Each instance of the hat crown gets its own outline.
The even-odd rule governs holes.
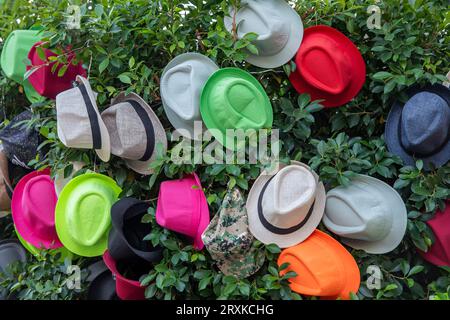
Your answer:
[[[193,121],[201,119],[199,108],[199,102],[202,88],[210,75],[214,71],[210,66],[195,59],[191,59],[173,67],[165,72],[161,80],[161,95],[168,107],[178,116],[185,121]]]
[[[23,213],[28,224],[32,227],[36,234],[47,237],[50,239],[56,238],[55,221],[55,210],[57,199],[54,187],[54,184],[49,175],[37,175],[29,180],[25,185],[21,203],[23,208]]]
[[[278,12],[274,5],[274,1],[247,0],[243,2],[244,6],[239,10],[236,16],[236,22],[238,26],[238,37],[242,38],[248,33],[253,32],[258,34],[257,38],[254,42],[258,49],[258,55],[263,56],[268,56],[276,54],[282,50],[286,45],[288,41],[291,28],[289,22],[283,17],[279,16]]]
[[[326,35],[318,33],[308,41],[303,42],[298,53],[296,60],[299,72],[308,83],[317,89],[329,94],[338,95],[345,91],[351,83],[351,71],[350,67],[351,63],[344,50],[339,45],[334,39]]]
[[[233,78],[229,77],[218,83],[212,93],[210,105],[214,113],[222,115],[221,119],[226,123],[227,128],[243,129],[263,127],[267,120],[267,114],[264,112],[258,111],[264,99],[263,95],[255,87],[253,83],[241,78]]]
[[[99,242],[102,238],[106,236],[111,223],[110,210],[116,198],[113,190],[107,185],[97,179],[93,178],[86,181],[81,185],[72,191],[68,204],[66,216],[68,229],[71,236],[78,244],[85,246],[91,246]]]
[[[262,200],[263,215],[270,224],[280,228],[289,228],[299,224],[307,217],[315,199],[317,182],[312,172],[305,167],[297,165],[289,165],[280,170],[268,184],[264,193]]]
[[[449,139],[450,115],[450,107],[442,97],[437,94],[425,91],[416,94],[407,101],[403,108],[402,112],[401,127],[401,142],[404,148],[410,153],[426,156],[434,153],[442,147]]]

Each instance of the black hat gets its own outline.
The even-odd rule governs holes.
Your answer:
[[[24,168],[29,169],[27,165],[29,162],[35,158],[38,152],[38,148],[40,141],[39,133],[32,128],[27,127],[27,124],[22,122],[32,119],[32,113],[27,110],[14,117],[9,124],[0,131],[0,140],[2,143],[4,151],[7,157],[11,162]]]
[[[106,266],[102,260],[92,264],[88,267],[89,275],[87,279],[89,283],[87,294],[87,300],[118,300],[116,293],[115,286],[115,281],[111,272]]]
[[[143,241],[144,237],[151,233],[151,224],[142,223],[142,217],[147,213],[149,206],[147,203],[133,198],[123,198],[113,205],[111,211],[112,227],[109,234],[108,245],[108,249],[111,256],[114,260],[130,260],[142,259],[149,262],[157,262],[161,260],[162,256],[162,248],[152,246],[150,241]]]
[[[410,99],[404,104],[399,101],[395,102],[389,114],[386,125],[385,134],[385,141],[390,152],[401,157],[406,165],[414,165],[416,159],[423,159],[425,170],[430,169],[430,163],[436,168],[446,164],[450,159],[450,89],[440,84],[436,84],[423,87],[415,86],[408,89],[406,92]]]

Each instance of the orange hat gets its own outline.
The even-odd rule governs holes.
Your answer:
[[[282,275],[290,271],[296,272],[297,276],[290,279],[290,286],[292,290],[298,293],[311,296],[319,296],[328,299],[349,299],[351,292],[356,293],[358,291],[360,283],[360,272],[355,260],[349,252],[338,242],[327,234],[316,229],[305,241],[295,246],[286,249],[282,251],[278,259],[278,265],[288,262],[290,265],[285,269],[281,271]]]

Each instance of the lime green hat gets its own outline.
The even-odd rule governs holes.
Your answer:
[[[111,215],[110,211],[113,204],[117,201],[118,197],[122,190],[116,183],[116,182],[107,176],[95,173],[86,173],[71,180],[62,190],[59,196],[55,211],[55,224],[59,239],[68,250],[80,256],[89,257],[99,256],[103,254],[107,248],[108,235],[111,225]]]
[[[35,256],[39,255],[41,250],[28,242],[24,239],[22,237],[19,233],[15,227],[15,231],[18,238],[23,247],[29,251],[29,252]],[[63,261],[67,258],[73,259],[75,255],[64,247],[59,248],[51,250],[49,250],[55,254],[60,252],[61,256],[60,260]]]
[[[200,109],[203,120],[206,126],[214,137],[223,145],[229,149],[234,150],[234,139],[227,137],[226,133],[227,129],[258,130],[264,128],[271,128],[273,120],[273,110],[269,99],[262,85],[249,73],[243,70],[236,68],[223,68],[212,74],[207,81],[202,91],[200,103]]]
[[[28,80],[24,80],[24,76],[26,72],[26,66],[25,62],[28,60],[28,53],[34,44],[40,41],[39,30],[15,30],[10,33],[4,43],[0,59],[0,65],[6,76],[24,87],[24,91],[29,101],[33,103],[41,101],[45,99],[38,94],[29,82]]]

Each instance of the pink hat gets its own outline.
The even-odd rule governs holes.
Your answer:
[[[50,171],[47,169],[42,171],[35,171],[26,175],[19,181],[14,190],[11,203],[12,215],[13,220],[18,233],[28,242],[34,246],[39,248],[43,247],[48,249],[63,247],[59,239],[55,227],[55,210],[57,199],[53,182],[50,177]]]
[[[69,64],[68,68],[62,77],[58,77],[58,71],[61,69],[62,65],[58,66],[54,72],[52,73],[51,69],[55,62],[45,65],[47,63],[39,58],[36,47],[41,45],[45,42],[38,42],[31,48],[28,54],[28,58],[31,62],[32,66],[27,66],[27,71],[36,66],[41,66],[27,78],[37,92],[42,96],[52,99],[55,99],[57,94],[66,90],[72,88],[72,81],[75,81],[77,74],[86,77],[86,73],[81,64],[74,65],[70,62],[75,58],[73,53],[68,54],[67,59]],[[47,58],[51,56],[57,56],[57,54],[48,49],[44,48],[43,49]]]
[[[168,229],[188,236],[194,239],[194,248],[198,250],[202,250],[204,246],[201,236],[208,225],[210,220],[207,200],[201,186],[198,176],[194,173],[187,176],[179,180],[166,181],[161,184],[156,212],[156,219],[158,224]]]
[[[106,251],[103,256],[104,262],[115,278],[116,282],[116,293],[119,298],[123,300],[145,300],[145,287],[141,286],[139,281],[135,280],[131,280],[126,278],[119,272],[117,267],[117,263],[110,255],[108,251]]]
[[[433,264],[439,266],[450,266],[450,200],[446,200],[446,206],[443,212],[437,211],[435,215],[432,219],[428,220],[427,223],[432,230],[435,236],[435,241],[431,247],[425,252],[418,250],[424,259]]]

